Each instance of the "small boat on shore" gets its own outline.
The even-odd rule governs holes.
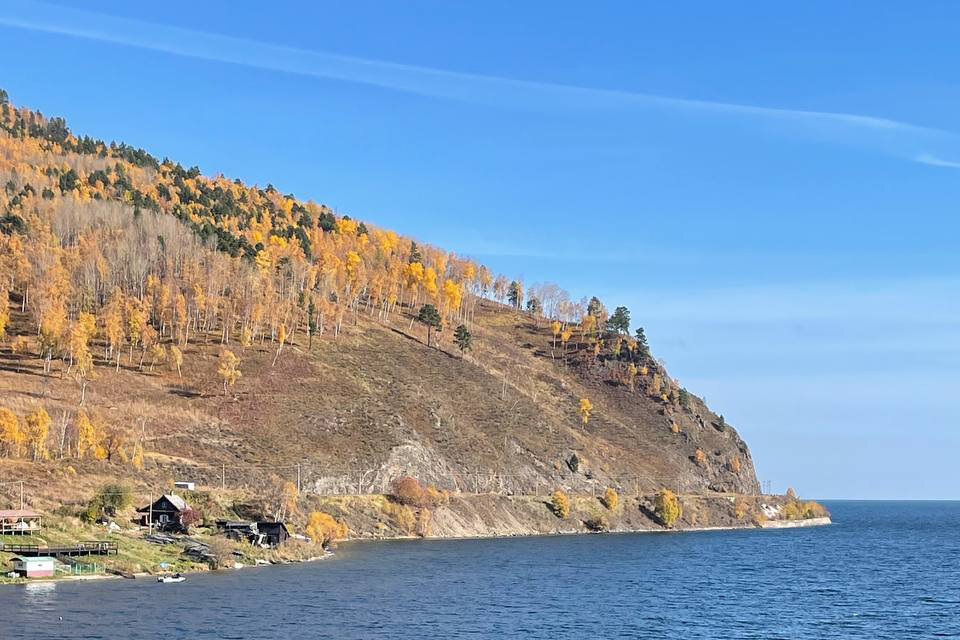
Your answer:
[[[169,575],[158,576],[156,580],[160,583],[180,583],[185,581],[187,579],[185,577],[178,573],[177,574]]]

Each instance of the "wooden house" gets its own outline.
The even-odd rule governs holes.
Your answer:
[[[13,570],[21,576],[29,578],[46,577],[53,577],[55,574],[55,558],[47,556],[41,556],[29,557],[17,556],[12,559]]]
[[[174,494],[164,494],[154,502],[136,510],[141,515],[140,524],[144,526],[156,526],[159,530],[176,531],[182,531],[187,528],[183,518],[192,509],[183,498]]]
[[[42,517],[40,513],[29,510],[17,509],[19,510],[0,510],[0,535],[29,535],[41,530],[42,526]]]

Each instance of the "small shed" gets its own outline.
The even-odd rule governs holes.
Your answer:
[[[186,513],[193,510],[182,497],[174,494],[164,494],[152,503],[136,510],[141,514],[140,524],[144,526],[156,526],[162,530],[181,530],[185,528],[183,518]]]
[[[16,510],[0,510],[0,535],[29,535],[42,529],[42,517],[40,513],[29,510],[18,509]]]
[[[12,559],[13,570],[21,576],[29,578],[46,577],[53,577],[55,574],[55,559],[48,556],[43,556],[29,557],[17,556]]]
[[[291,537],[283,522],[253,521],[239,521],[217,520],[217,526],[228,538],[239,541],[246,541],[255,545],[274,547],[281,544]]]
[[[283,543],[290,538],[290,533],[283,522],[257,522],[257,529],[263,536],[263,542],[270,546],[277,546]]]

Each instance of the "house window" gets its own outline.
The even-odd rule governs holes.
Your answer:
[[[169,522],[169,516],[166,514],[160,514],[158,518],[158,522],[162,523],[166,523]]]

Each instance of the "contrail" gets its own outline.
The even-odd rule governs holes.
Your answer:
[[[627,110],[641,108],[733,116],[791,124],[813,135],[845,139],[852,138],[862,146],[877,147],[915,162],[951,166],[949,161],[930,162],[931,155],[913,147],[919,144],[956,137],[950,132],[887,118],[838,112],[800,110],[671,97],[634,92],[522,80],[421,67],[287,47],[200,31],[117,17],[27,0],[0,0],[0,25],[64,35],[202,59],[302,75],[364,84],[431,97],[525,110],[550,111]],[[909,151],[891,150],[904,145],[912,147]]]

